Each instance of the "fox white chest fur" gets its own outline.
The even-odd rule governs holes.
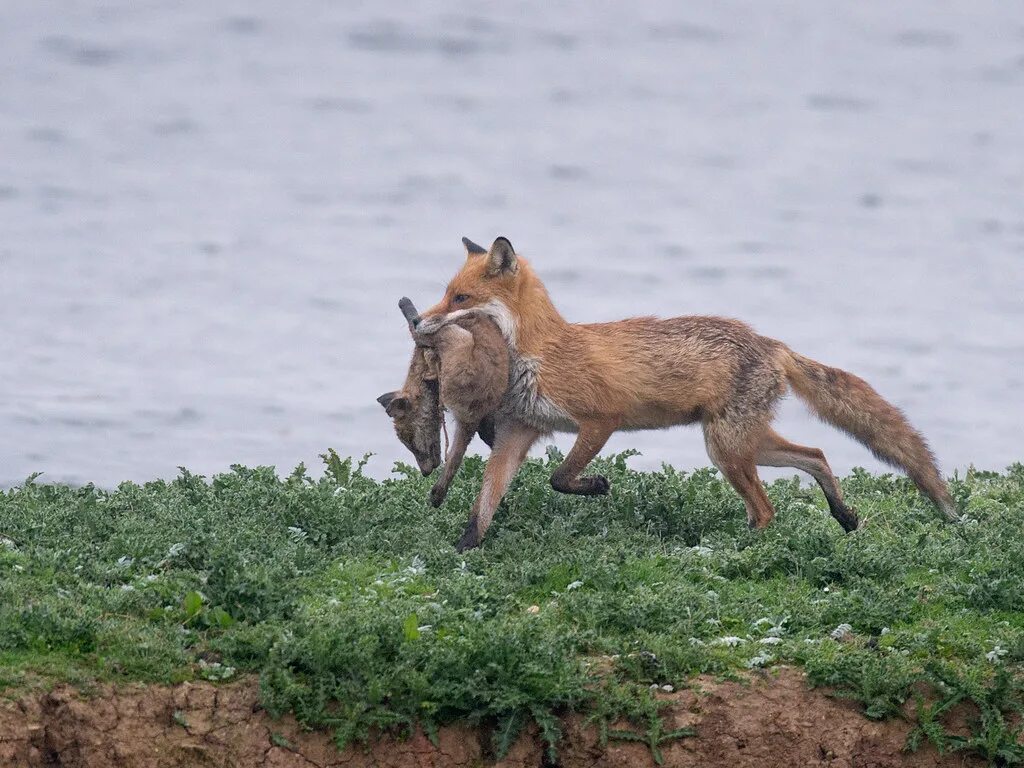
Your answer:
[[[509,387],[499,409],[501,415],[525,423],[545,433],[556,432],[578,432],[578,425],[566,412],[540,393],[538,375],[541,362],[538,358],[520,356],[512,349]]]
[[[520,354],[516,346],[516,324],[514,316],[502,302],[496,299],[492,299],[471,311],[482,312],[492,318],[499,328],[509,347],[510,355],[509,387],[499,410],[499,416],[520,421],[545,433],[578,431],[578,425],[566,412],[541,393],[540,388],[539,373],[542,362],[539,358]],[[449,317],[458,314],[452,312]]]

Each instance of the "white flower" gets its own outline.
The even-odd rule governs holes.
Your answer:
[[[697,545],[690,548],[690,552],[702,557],[707,557],[714,553],[710,547]]]
[[[888,627],[883,627],[880,632],[880,636],[884,636],[890,634],[892,630]]]
[[[696,647],[702,647],[706,645],[706,643],[700,639],[692,636],[689,640],[689,645]]]
[[[135,587],[130,584],[122,584],[121,586],[121,590],[124,591],[135,591]]]
[[[768,636],[760,639],[759,643],[763,645],[774,645],[784,642],[781,638],[774,636]]]
[[[715,644],[730,647],[735,647],[744,641],[742,638],[735,636],[724,636],[715,641]]]
[[[828,593],[830,592],[830,588],[829,586],[825,586],[822,590],[823,592]]]
[[[986,659],[991,663],[998,663],[1001,659],[1001,658],[1007,654],[1007,650],[1002,648],[997,644],[992,650],[985,655]]]
[[[584,585],[584,581],[577,580],[572,582],[566,586],[566,591],[572,591],[579,588]]]
[[[838,641],[843,639],[852,633],[852,626],[846,623],[842,623],[835,628],[830,634],[831,638]]]

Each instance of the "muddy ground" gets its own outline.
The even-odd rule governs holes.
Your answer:
[[[485,729],[462,726],[442,728],[436,747],[422,733],[405,740],[385,736],[368,745],[338,751],[327,734],[303,731],[292,718],[273,720],[259,705],[257,684],[251,680],[225,685],[185,683],[172,687],[104,687],[86,697],[66,687],[0,704],[0,767],[59,766],[70,768],[183,768],[195,766],[349,766],[353,768],[447,768],[500,765],[509,768],[550,766],[536,731],[525,732],[505,759],[495,762]],[[855,703],[831,698],[820,690],[808,690],[798,670],[782,669],[772,674],[755,676],[747,684],[699,680],[699,688],[666,695],[673,702],[668,714],[673,727],[693,726],[696,735],[663,746],[665,765],[768,768],[772,766],[816,766],[874,768],[889,766],[952,766],[984,764],[961,756],[940,756],[930,746],[910,755],[902,750],[910,725],[902,721],[873,722],[862,717]],[[568,716],[563,723],[564,736],[555,766],[619,768],[655,765],[646,745],[615,741],[601,748],[596,730],[577,716]]]

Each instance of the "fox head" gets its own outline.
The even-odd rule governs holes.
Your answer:
[[[421,331],[428,332],[432,328],[470,312],[478,312],[488,315],[495,321],[509,345],[515,347],[524,330],[553,316],[558,317],[543,285],[526,260],[516,254],[510,240],[499,236],[488,250],[463,237],[463,242],[467,255],[466,261],[450,282],[441,301],[422,314]]]

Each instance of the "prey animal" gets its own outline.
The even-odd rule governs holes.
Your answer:
[[[515,252],[509,240],[499,236],[488,250],[463,237],[468,258],[449,284],[441,301],[423,314],[416,333],[424,336],[469,316],[484,314],[495,320],[511,355],[511,380],[499,410],[492,454],[486,466],[483,485],[458,549],[478,546],[509,483],[539,436],[556,431],[577,432],[576,443],[550,478],[553,489],[567,494],[596,495],[609,493],[608,479],[599,475],[579,476],[613,432],[700,423],[710,459],[744,500],[749,526],[763,529],[776,513],[758,477],[756,466],[794,467],[811,474],[823,491],[832,515],[847,532],[858,527],[858,516],[844,501],[839,486],[821,450],[788,442],[771,428],[777,404],[790,388],[823,420],[853,436],[882,461],[902,469],[950,521],[959,514],[927,443],[900,411],[858,376],[800,355],[781,342],[758,334],[741,321],[711,316],[645,317],[593,324],[570,323],[558,312],[532,266]]]
[[[381,395],[378,400],[393,420],[397,436],[413,453],[424,475],[430,474],[437,466],[440,454],[440,432],[443,420],[442,405],[452,413],[456,422],[455,435],[445,460],[443,472],[430,492],[430,501],[436,507],[443,502],[474,434],[479,433],[489,447],[494,443],[494,416],[509,385],[510,354],[501,331],[486,313],[466,313],[448,323],[435,323],[426,331],[419,330],[420,318],[411,301],[404,297],[399,304],[417,344],[403,389]]]

